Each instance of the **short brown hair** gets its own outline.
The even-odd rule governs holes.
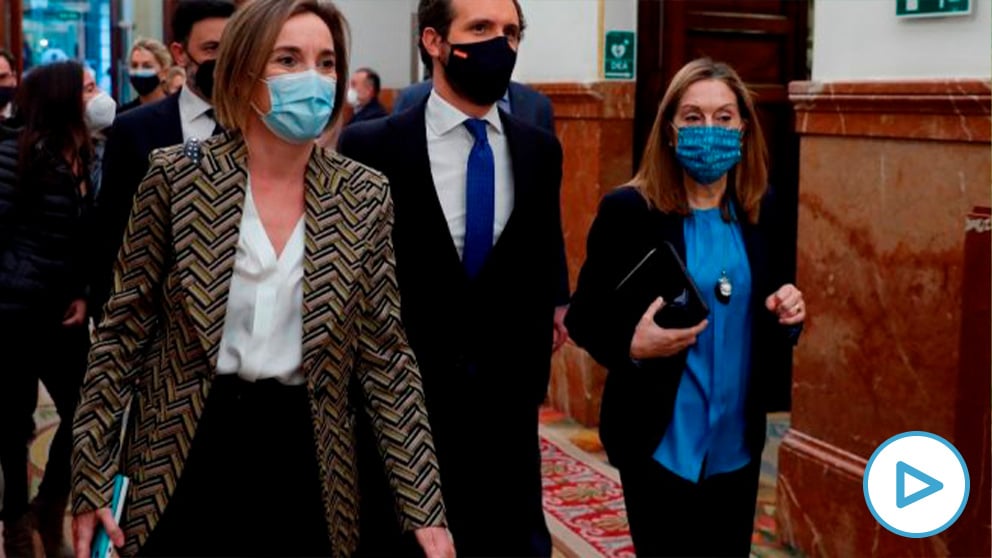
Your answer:
[[[742,142],[742,159],[728,174],[727,194],[733,193],[750,223],[757,223],[762,199],[767,189],[767,150],[753,101],[753,95],[732,67],[705,57],[687,63],[674,76],[658,108],[657,114],[645,147],[638,171],[631,181],[655,207],[664,212],[688,215],[690,211],[682,167],[675,156],[674,117],[682,97],[690,86],[700,81],[715,80],[723,82],[734,92],[742,119],[745,124]],[[721,206],[725,218],[729,218],[730,197],[725,194]]]
[[[432,28],[439,34],[442,39],[447,40],[451,25],[455,16],[451,0],[420,0],[418,7],[418,27],[417,44],[422,62],[429,70],[432,65],[431,57],[422,43],[422,39],[425,29]],[[514,6],[517,12],[520,28],[520,40],[523,39],[526,24],[523,12],[518,0],[513,0]]]
[[[149,38],[138,38],[133,44],[129,53],[128,65],[130,65],[130,56],[135,50],[140,49],[147,51],[152,54],[163,70],[169,70],[174,64],[172,56],[167,47],[161,42],[157,40]]]
[[[335,53],[336,87],[333,111],[327,128],[333,127],[340,114],[348,86],[348,24],[340,12],[329,0],[253,0],[238,10],[227,24],[221,42],[216,66],[213,102],[218,122],[228,130],[242,130],[246,124],[251,110],[251,98],[256,81],[263,78],[264,70],[282,27],[291,17],[310,12],[321,18],[330,30]]]

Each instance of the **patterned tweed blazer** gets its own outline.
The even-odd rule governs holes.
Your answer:
[[[122,554],[134,555],[155,527],[180,478],[215,373],[245,196],[247,147],[239,133],[207,139],[199,163],[184,155],[180,146],[154,151],[150,171],[139,187],[114,274],[113,291],[97,331],[74,424],[73,509],[76,514],[109,505],[114,475],[122,471],[133,479],[122,524],[128,539]],[[357,546],[359,502],[355,453],[355,401],[349,398],[349,383],[357,383],[375,430],[402,523],[406,529],[445,524],[434,446],[424,406],[421,378],[401,324],[391,236],[393,213],[388,184],[383,175],[329,150],[315,149],[306,169],[302,367],[310,397],[316,455],[321,472],[326,523],[335,554],[351,555]],[[123,443],[119,436],[126,421]]]

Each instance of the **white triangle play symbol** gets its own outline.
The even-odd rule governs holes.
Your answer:
[[[908,499],[920,491],[929,487],[930,486],[912,475],[908,475],[905,479],[905,495]]]

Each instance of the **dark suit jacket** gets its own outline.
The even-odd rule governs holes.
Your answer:
[[[477,279],[469,281],[454,245],[436,193],[430,167],[425,128],[425,101],[418,109],[350,127],[342,133],[339,152],[380,171],[389,178],[396,209],[394,234],[405,325],[423,371],[429,400],[442,405],[452,393],[450,379],[463,376],[472,365],[479,375],[494,374],[500,385],[509,388],[511,400],[536,405],[543,401],[547,384],[552,335],[552,316],[559,269],[554,255],[562,248],[559,195],[562,153],[557,139],[501,111],[513,168],[515,199],[512,215]]]
[[[684,217],[676,214],[666,214],[649,207],[645,198],[633,187],[615,189],[604,197],[588,236],[587,255],[566,321],[571,338],[609,370],[601,410],[600,432],[609,460],[619,468],[634,460],[649,458],[660,442],[671,419],[678,387],[685,368],[687,350],[668,358],[651,359],[635,365],[628,354],[636,323],[614,307],[612,295],[616,286],[650,249],[668,240],[685,261]],[[781,234],[771,234],[778,230],[773,199],[769,196],[764,200],[758,225],[740,222],[752,275],[752,340],[750,385],[747,402],[748,442],[753,455],[759,453],[764,440],[765,413],[788,409],[790,395],[791,348],[802,327],[782,327],[774,315],[765,308],[764,300],[782,285],[792,281],[789,271],[783,264]]]
[[[94,264],[95,274],[92,281],[90,307],[93,314],[98,316],[109,294],[113,265],[121,246],[124,232],[137,188],[149,169],[149,154],[155,149],[183,143],[182,125],[179,109],[179,95],[175,94],[156,102],[140,106],[119,115],[110,131],[104,152],[102,181],[99,195],[96,201],[96,223],[97,247]]]
[[[562,155],[560,144],[552,135],[500,112],[512,162],[515,196],[512,214],[477,278],[469,280],[456,250],[433,181],[426,138],[425,100],[415,109],[346,128],[338,142],[341,153],[384,173],[389,180],[395,208],[394,236],[403,323],[421,370],[430,421],[434,435],[451,529],[463,553],[493,552],[510,555],[528,551],[531,536],[545,529],[540,500],[540,467],[537,410],[546,393],[549,379],[553,318],[559,275],[558,255],[562,250],[559,195]],[[372,503],[366,540],[389,539],[388,517]],[[377,482],[367,474],[363,493],[369,503],[376,501]],[[499,457],[492,456],[491,442],[500,438]],[[400,554],[395,548],[380,552],[392,556]],[[489,517],[500,526],[493,532]],[[495,499],[486,496],[491,491],[501,495]]]
[[[354,114],[353,118],[349,121],[348,125],[356,123],[385,117],[389,115],[379,101],[378,98],[373,98],[370,102]]]
[[[541,93],[521,83],[511,81],[509,86],[510,110],[513,116],[533,126],[539,127],[552,135],[556,134],[554,124],[553,108],[550,99]],[[404,88],[399,94],[393,106],[393,114],[397,114],[415,106],[419,106],[426,101],[433,87],[432,80],[428,79]],[[559,256],[559,282],[556,300],[558,306],[568,304],[570,295],[569,278],[564,244]]]

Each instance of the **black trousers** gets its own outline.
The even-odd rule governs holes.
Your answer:
[[[308,398],[305,386],[285,386],[272,379],[251,383],[230,375],[220,375],[214,381],[187,460],[175,491],[158,523],[139,552],[140,556],[331,556],[328,526],[326,522]]]
[[[430,419],[439,462],[447,518],[458,557],[496,556],[501,557],[550,557],[552,549],[551,537],[543,514],[540,453],[537,406],[504,405],[500,396],[486,396],[485,390],[464,391],[463,405],[449,409],[449,413],[431,411]],[[361,533],[358,557],[365,558],[423,557],[411,534],[400,534],[393,503],[393,498],[375,450],[374,439],[366,417],[359,417],[358,430],[362,504]]]
[[[38,498],[51,502],[64,501],[69,495],[73,418],[85,369],[89,342],[87,329],[83,326],[68,328],[62,326],[57,320],[31,321],[0,316],[0,352],[3,363],[0,367],[0,465],[3,469],[6,482],[1,520],[11,523],[28,511],[28,484],[27,477],[28,447],[34,435],[35,426],[33,415],[36,407],[40,379],[52,398],[61,421],[52,442]]]
[[[707,478],[698,483],[691,483],[669,471],[649,457],[641,462],[623,467],[620,471],[628,519],[637,557],[731,556],[744,557],[749,556],[756,503],[760,458],[756,458],[748,465],[740,470]]]

